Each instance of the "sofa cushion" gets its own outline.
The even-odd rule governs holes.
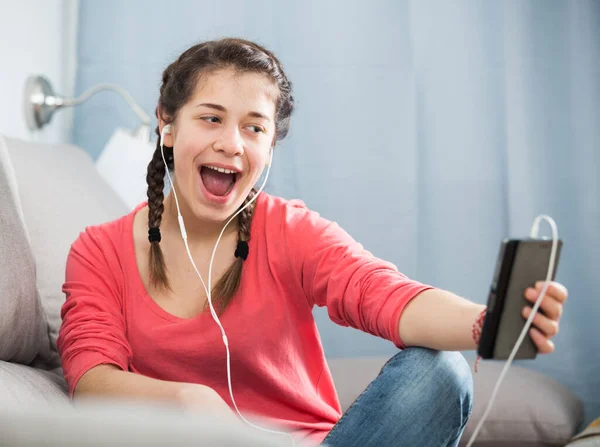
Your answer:
[[[37,355],[49,357],[49,343],[46,320],[41,305],[36,286],[36,278],[35,263],[24,224],[21,206],[19,200],[14,170],[4,140],[0,134],[0,308],[0,360],[11,361],[29,364]]]
[[[566,388],[547,376],[516,365],[512,365],[503,382],[494,404],[473,446],[497,447],[506,446],[564,446],[575,433],[583,419],[583,403]],[[389,357],[375,357],[371,358],[349,358],[329,359],[328,363],[333,377],[343,411],[345,411],[365,388],[380,372]],[[474,387],[473,410],[459,445],[466,445],[482,416],[505,362],[488,362],[479,364],[479,372],[473,376]]]
[[[498,392],[493,406],[480,431],[475,445],[491,447],[498,447],[506,445],[527,447],[564,446],[575,433],[583,419],[583,403],[565,387],[549,377],[529,369],[512,364]],[[459,446],[466,445],[477,424],[483,415],[505,362],[487,361],[480,364],[478,373],[474,374],[474,386],[475,396],[472,414]]]
[[[91,157],[80,148],[72,145],[57,145],[22,141],[6,137],[7,146],[15,171],[24,218],[29,234],[37,269],[37,283],[43,307],[48,319],[51,343],[54,350],[56,339],[61,322],[60,310],[65,298],[62,291],[65,275],[64,271],[67,257],[71,245],[86,226],[99,224],[116,218],[127,213],[127,207],[101,178],[97,172]],[[58,366],[58,357],[54,351],[54,359],[50,366]]]
[[[42,370],[19,364],[0,361],[0,410],[13,410],[18,407],[27,408],[54,408],[58,404],[68,404],[69,400],[67,396],[66,385],[60,369],[54,370]]]

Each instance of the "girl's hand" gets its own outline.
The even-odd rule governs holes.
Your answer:
[[[540,354],[548,354],[554,351],[555,347],[551,339],[559,332],[559,323],[563,310],[563,306],[568,296],[568,289],[561,283],[550,281],[546,293],[536,315],[532,321],[532,325],[529,332],[534,343],[537,347]],[[525,292],[525,297],[527,301],[531,302],[531,306],[524,307],[522,314],[523,318],[528,318],[531,313],[532,308],[539,296],[545,282],[539,281],[535,284],[535,288],[527,288]]]
[[[220,396],[217,392],[207,386],[197,384],[185,383],[181,383],[176,397],[179,404],[185,410],[191,412],[203,412],[218,416],[224,420],[240,422],[237,416],[224,400]]]

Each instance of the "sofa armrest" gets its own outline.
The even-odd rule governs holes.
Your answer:
[[[66,386],[60,369],[52,370],[43,370],[15,363],[0,361],[0,409],[13,409],[18,406],[21,407],[35,407],[69,403]]]
[[[123,446],[232,447],[242,446],[249,447],[288,447],[292,445],[290,438],[283,435],[263,432],[247,425],[241,421],[227,420],[209,410],[203,411],[186,412],[171,406],[159,403],[87,399],[76,402],[78,405],[65,405],[56,407],[49,411],[43,408],[15,409],[10,411],[0,408],[0,436],[2,447],[98,447]],[[252,422],[269,429],[282,430],[258,419],[251,416]],[[315,445],[296,441],[296,447],[310,446]]]

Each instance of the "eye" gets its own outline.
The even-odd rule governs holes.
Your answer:
[[[205,116],[200,118],[203,120],[212,123],[220,123],[221,121],[219,117],[215,116]]]
[[[254,133],[263,133],[265,132],[264,128],[262,128],[261,126],[251,125],[250,125],[246,127],[251,130]]]

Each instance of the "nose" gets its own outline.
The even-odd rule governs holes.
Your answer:
[[[223,130],[213,144],[215,151],[221,152],[230,157],[243,155],[244,151],[242,138],[238,129],[234,126],[228,126],[223,128]]]

